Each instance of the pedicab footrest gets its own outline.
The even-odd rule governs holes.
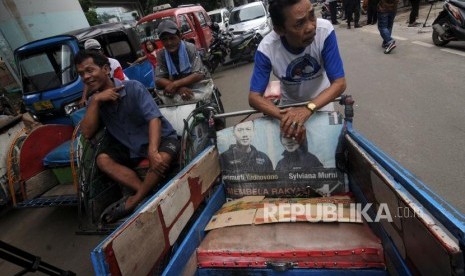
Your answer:
[[[78,199],[77,195],[58,195],[60,196],[56,196],[42,197],[29,200],[25,200],[17,204],[18,209],[19,208],[39,208],[43,207],[62,206],[76,206],[78,203]]]

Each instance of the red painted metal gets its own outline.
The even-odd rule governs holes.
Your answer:
[[[71,139],[74,128],[72,126],[64,125],[43,125],[33,130],[26,138],[21,148],[20,157],[20,176],[22,181],[25,181],[46,169],[43,164],[43,158],[52,150],[60,145],[64,142]]]

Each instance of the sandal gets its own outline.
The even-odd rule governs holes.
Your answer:
[[[131,213],[132,213],[132,209],[125,209],[125,204],[129,196],[123,196],[122,198],[115,202],[109,205],[103,212],[100,217],[100,221],[104,223],[112,223],[117,221],[120,219],[125,217]]]

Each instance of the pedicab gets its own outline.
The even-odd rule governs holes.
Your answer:
[[[71,166],[75,165],[77,161],[75,156],[69,156],[77,144],[75,129],[79,121],[73,113],[77,110],[83,89],[83,84],[75,69],[73,58],[87,39],[92,38],[99,40],[106,55],[120,60],[126,74],[133,79],[139,80],[148,88],[154,88],[153,67],[148,62],[134,66],[128,67],[127,62],[136,59],[139,50],[139,41],[135,29],[124,23],[109,23],[90,27],[70,32],[66,34],[50,37],[27,43],[15,50],[15,60],[20,73],[22,96],[26,111],[35,119],[34,128],[23,129],[12,137],[12,143],[8,142],[8,155],[7,162],[10,200],[15,207],[38,207],[72,205],[77,205],[77,181],[72,181],[77,175],[73,175]]]
[[[348,95],[338,100],[344,107],[344,118],[337,112],[317,112],[306,122],[307,144],[296,148],[319,159],[319,165],[307,166],[309,162],[291,164],[290,159],[293,146],[280,137],[279,121],[264,116],[245,121],[250,129],[255,129],[254,136],[240,138],[244,143],[251,139],[255,153],[252,163],[258,164],[248,168],[240,165],[250,160],[240,155],[228,159],[228,149],[235,149],[233,134],[241,130],[230,127],[217,132],[216,144],[208,147],[194,159],[90,253],[96,275],[308,275],[312,274],[403,275],[460,275],[464,273],[465,217],[408,171],[353,128],[353,99]],[[241,111],[216,115],[216,117],[249,116],[257,111]],[[265,168],[269,158],[273,169]],[[285,166],[286,170],[279,170],[278,166]]]
[[[77,73],[73,61],[74,56],[80,49],[84,49],[83,45],[85,41],[91,38],[96,39],[100,42],[103,51],[106,56],[118,59],[126,75],[131,79],[140,81],[148,88],[154,88],[153,68],[149,61],[129,67],[128,62],[134,61],[142,52],[136,31],[130,25],[120,22],[98,25],[73,31],[67,33],[30,42],[20,47],[14,51],[15,61],[19,68],[23,101],[27,111],[37,118],[41,123],[50,124],[71,124],[69,116],[82,97],[83,84]]]
[[[8,135],[8,151],[6,151],[8,159],[8,174],[9,193],[14,207],[19,208],[63,206],[78,206],[79,214],[79,233],[98,233],[107,232],[114,228],[119,223],[106,225],[101,223],[100,216],[104,208],[121,197],[124,190],[101,173],[96,166],[95,159],[100,147],[105,141],[105,129],[101,130],[92,140],[88,141],[80,136],[79,124],[85,113],[85,108],[74,111],[70,115],[73,125],[50,124],[40,125],[27,133],[25,128],[15,131],[16,136]],[[160,106],[161,113],[173,124],[182,143],[180,159],[173,173],[181,168],[211,143],[214,132],[213,115],[223,111],[219,92],[216,88],[210,101],[189,102],[182,104]],[[148,167],[148,160],[143,160],[136,169],[142,179]]]
[[[132,192],[111,180],[104,174],[100,172],[95,163],[96,157],[101,147],[106,141],[105,131],[101,130],[92,140],[88,141],[81,137],[80,141],[82,145],[78,152],[78,167],[79,203],[78,207],[79,215],[79,233],[94,234],[110,233],[125,220],[121,220],[114,223],[103,223],[102,214],[105,208],[122,197]],[[155,96],[155,100],[160,106],[160,110],[163,115],[173,126],[176,131],[181,142],[181,147],[179,159],[163,181],[157,187],[153,189],[152,194],[156,192],[182,168],[207,147],[213,144],[215,129],[219,127],[214,121],[214,115],[223,112],[219,91],[216,87],[211,99],[206,101],[191,102],[169,105],[163,104],[160,99]],[[148,169],[148,160],[142,160],[134,169],[142,180]]]

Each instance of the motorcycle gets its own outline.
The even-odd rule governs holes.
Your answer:
[[[432,36],[433,42],[436,46],[444,46],[451,41],[465,41],[465,2],[461,2],[453,0],[446,0],[443,6],[443,10],[439,14],[432,24],[433,30]]]
[[[203,61],[212,74],[219,64],[227,65],[243,61],[253,61],[257,49],[262,37],[255,28],[242,34],[235,36],[230,32],[220,32],[219,27],[215,27],[215,22],[213,29],[214,35],[214,39]]]
[[[225,58],[230,52],[229,48],[229,44],[233,37],[231,33],[226,31],[221,31],[218,24],[214,23],[212,30],[213,30],[213,40],[207,52],[204,62],[207,67],[211,73],[214,73],[219,64],[225,62]]]
[[[321,15],[323,19],[331,19],[331,15],[329,6],[329,2],[323,0],[323,1],[319,2],[323,4],[321,8]],[[337,19],[339,19],[343,18],[344,12],[341,1],[337,1],[337,10],[336,15]]]

